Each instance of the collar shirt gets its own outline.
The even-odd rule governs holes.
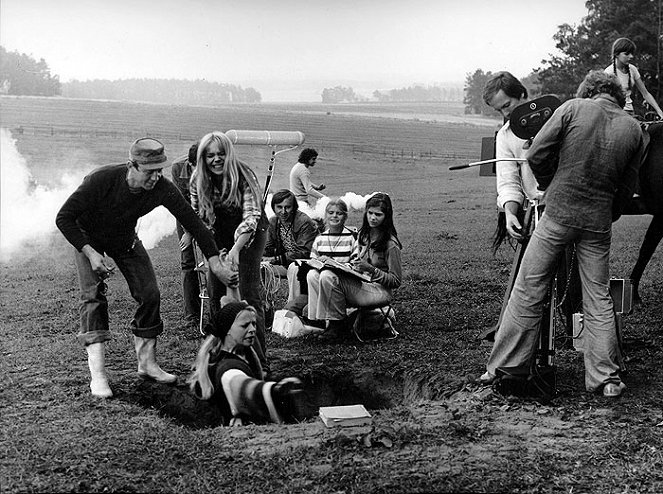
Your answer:
[[[618,106],[613,99],[606,95],[590,99],[572,99],[561,105],[539,132],[527,154],[528,161],[540,184],[549,184],[545,194],[546,214],[558,223],[569,227],[602,233],[610,230],[613,219],[613,208],[618,208],[632,197],[643,152],[643,142],[642,133],[636,121]],[[559,158],[557,167],[555,157],[558,152]]]
[[[497,161],[496,166],[497,204],[500,209],[504,209],[504,205],[509,201],[513,201],[523,205],[525,197],[531,201],[540,201],[544,193],[538,187],[536,179],[527,161],[520,162],[508,161]],[[506,122],[496,135],[496,159],[505,158],[520,158],[524,160],[527,150],[523,148],[528,141],[518,138],[510,128],[510,122]]]

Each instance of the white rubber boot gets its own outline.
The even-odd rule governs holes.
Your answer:
[[[143,378],[147,379],[151,379],[159,383],[170,384],[177,382],[177,376],[167,373],[160,368],[156,361],[156,338],[143,338],[134,336],[136,353],[138,362],[138,375]]]
[[[85,346],[88,354],[88,361],[91,377],[90,387],[92,395],[101,398],[109,398],[113,396],[113,394],[109,386],[107,376],[105,369],[105,346],[103,342],[99,342]]]

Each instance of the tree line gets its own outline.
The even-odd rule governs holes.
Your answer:
[[[8,52],[4,47],[0,46],[0,94],[23,95],[53,96],[61,94],[61,84],[57,75],[52,75],[48,66],[44,59],[37,60],[27,55],[16,51]]]
[[[379,102],[426,102],[459,101],[462,99],[463,89],[459,87],[454,88],[435,86],[414,85],[414,86],[381,91],[376,89],[372,94],[372,97]],[[368,101],[368,97],[357,95],[354,91],[352,87],[337,86],[330,88],[324,88],[321,94],[322,103],[348,103]]]
[[[63,84],[62,93],[64,97],[144,101],[189,105],[209,105],[231,103],[261,103],[261,94],[255,89],[250,87],[245,89],[240,86],[200,80],[158,79],[124,79],[122,80],[109,80],[73,81]]]
[[[142,79],[74,81],[61,83],[57,75],[52,75],[49,67],[43,58],[37,61],[32,56],[15,51],[9,52],[0,45],[0,94],[47,96],[62,96],[76,98],[147,101],[161,103],[171,103],[189,105],[210,105],[228,103],[260,103],[262,98],[260,93],[252,87],[244,88],[240,86],[200,80],[158,79]]]
[[[611,45],[616,38],[627,37],[638,46],[634,63],[650,93],[658,100],[661,96],[661,73],[663,69],[662,37],[661,26],[663,16],[661,0],[632,0],[625,2],[610,0],[588,0],[584,3],[589,12],[577,26],[562,23],[553,37],[559,53],[541,61],[541,67],[533,69],[529,75],[521,80],[532,96],[544,94],[554,94],[564,100],[574,97],[578,86],[589,70],[603,69],[612,62]],[[464,101],[466,113],[476,113],[495,114],[484,102],[482,98],[483,86],[492,73],[478,69],[466,76]],[[639,90],[632,93],[635,105],[642,109],[642,102]]]

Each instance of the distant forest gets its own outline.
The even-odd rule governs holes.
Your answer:
[[[74,81],[62,84],[62,96],[73,98],[82,98],[145,101],[160,103],[191,105],[209,105],[229,103],[259,103],[262,99],[261,94],[255,89],[250,87],[245,89],[239,86],[201,80],[155,79],[126,79],[112,81],[108,80]]]
[[[261,93],[250,87],[245,89],[239,86],[199,80],[155,79],[142,79],[73,81],[61,84],[57,75],[52,75],[45,59],[36,60],[30,56],[16,51],[9,52],[0,45],[0,94],[50,96],[60,96],[76,98],[146,101],[152,102],[189,105],[210,105],[228,103],[258,103],[262,101]]]

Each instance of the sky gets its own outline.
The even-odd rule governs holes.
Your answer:
[[[200,79],[254,88],[261,92],[264,101],[283,99],[288,92],[294,94],[298,89],[315,86],[317,96],[324,87],[343,85],[367,90],[396,88],[419,84],[462,84],[467,74],[479,69],[486,71],[508,70],[522,78],[556,50],[552,37],[561,23],[578,24],[587,13],[584,0],[159,0],[0,0],[0,44],[9,51],[17,50],[38,59],[43,58],[61,81],[97,79],[155,78]]]

